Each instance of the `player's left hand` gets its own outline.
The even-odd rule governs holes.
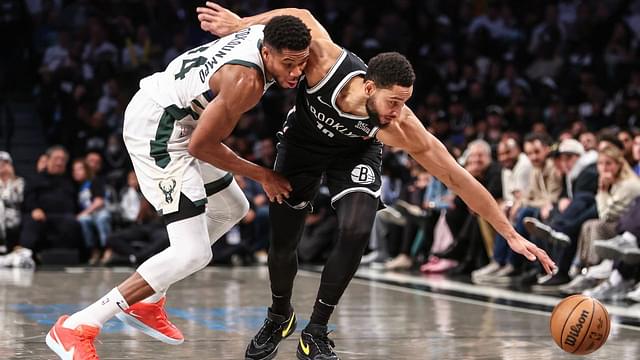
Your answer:
[[[539,260],[546,273],[551,274],[555,273],[556,269],[556,265],[546,252],[516,233],[515,238],[508,240],[508,244],[513,251],[522,255],[526,257],[530,261],[534,261]]]
[[[241,22],[241,18],[236,14],[229,10],[214,2],[206,1],[206,7],[197,7],[198,19],[200,22],[200,28],[217,36],[225,36],[239,30]]]

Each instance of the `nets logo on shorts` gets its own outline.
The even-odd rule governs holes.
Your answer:
[[[351,172],[351,178],[354,183],[366,185],[374,183],[375,179],[375,174],[373,170],[370,166],[363,164],[358,164]]]

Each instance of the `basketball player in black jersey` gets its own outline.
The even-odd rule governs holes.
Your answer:
[[[556,266],[545,252],[520,236],[509,223],[487,190],[457,163],[438,140],[430,134],[405,104],[412,94],[415,76],[411,64],[399,53],[383,53],[372,58],[367,67],[357,56],[333,43],[328,33],[308,11],[299,9],[279,9],[243,19],[213,2],[207,2],[207,8],[198,8],[202,28],[220,36],[254,24],[261,24],[278,15],[293,15],[303,20],[310,29],[312,37],[310,56],[297,90],[296,105],[289,113],[279,137],[275,170],[288,178],[294,191],[283,195],[283,203],[273,202],[270,207],[272,234],[268,261],[273,302],[263,326],[250,343],[245,354],[246,359],[271,359],[275,357],[279,342],[294,331],[297,321],[290,301],[297,267],[296,248],[304,226],[304,220],[324,173],[339,220],[339,238],[324,268],[318,293],[309,325],[302,331],[297,350],[297,359],[332,360],[339,359],[333,350],[334,342],[327,337],[327,324],[334,309],[356,270],[368,240],[379,203],[382,142],[391,146],[404,149],[421,165],[464,199],[468,206],[489,221],[508,241],[512,249],[532,261],[538,259],[548,273]]]

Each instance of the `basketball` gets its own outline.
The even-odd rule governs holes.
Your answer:
[[[556,344],[562,349],[567,352],[578,355],[583,355],[591,353],[599,349],[607,340],[610,330],[610,320],[609,315],[605,307],[597,299],[582,295],[574,295],[566,298],[556,305],[551,315],[550,328],[552,336]]]

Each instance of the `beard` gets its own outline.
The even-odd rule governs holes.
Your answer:
[[[367,99],[365,106],[369,118],[373,124],[374,125],[379,128],[383,128],[387,126],[389,124],[382,125],[380,121],[380,117],[378,112],[374,109],[374,101],[373,96]]]

